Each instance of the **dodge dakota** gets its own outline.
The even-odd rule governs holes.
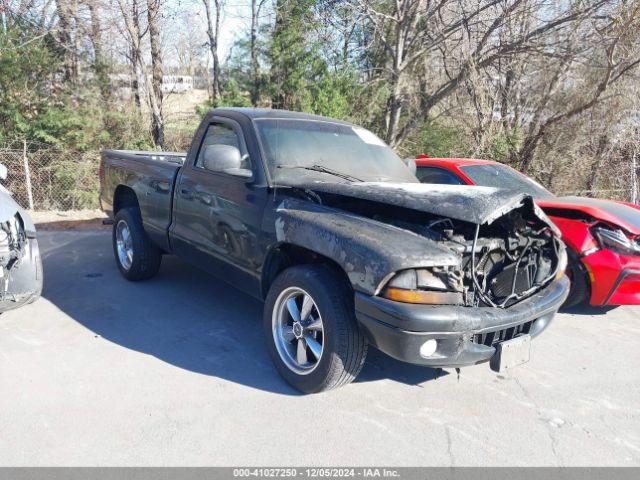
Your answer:
[[[263,324],[269,353],[279,373],[295,388],[306,393],[322,391],[352,382],[362,368],[369,344],[402,361],[433,367],[460,367],[489,361],[495,371],[509,368],[529,360],[530,340],[546,328],[567,295],[569,283],[564,274],[567,258],[558,230],[527,194],[493,188],[421,184],[407,165],[375,134],[349,123],[301,113],[262,109],[220,108],[206,114],[187,153],[104,150],[100,167],[101,207],[113,220],[113,248],[117,266],[126,280],[147,280],[158,273],[163,254],[176,254],[264,302]]]

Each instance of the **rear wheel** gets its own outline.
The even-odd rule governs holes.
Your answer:
[[[567,274],[571,282],[569,294],[563,305],[563,308],[568,308],[587,303],[590,296],[590,282],[588,272],[575,253],[567,249],[569,260],[567,270]]]
[[[161,250],[153,244],[144,230],[139,213],[135,208],[124,208],[115,215],[112,239],[116,263],[122,275],[130,281],[146,280],[156,275],[160,267],[161,259]]]
[[[355,318],[353,302],[353,293],[341,276],[325,265],[306,265],[288,268],[278,276],[269,290],[265,304],[263,323],[270,355],[281,376],[296,389],[305,393],[314,393],[342,386],[354,380],[363,366],[367,350],[367,344]]]

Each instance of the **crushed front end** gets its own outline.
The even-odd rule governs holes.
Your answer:
[[[400,360],[429,366],[456,367],[480,363],[502,355],[506,357],[507,346],[526,343],[526,360],[528,356],[528,341],[546,328],[568,294],[569,280],[564,276],[567,260],[564,246],[555,227],[527,197],[517,205],[494,214],[481,224],[413,213],[384,218],[384,213],[377,215],[377,219],[438,242],[457,254],[460,265],[409,269],[393,272],[379,285],[376,296],[355,292],[356,315],[372,343],[381,350]]]
[[[32,302],[40,296],[43,283],[42,264],[37,240],[35,236],[35,229],[25,214],[15,213],[0,220],[0,312],[11,310]]]

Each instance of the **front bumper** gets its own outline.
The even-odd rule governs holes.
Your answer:
[[[356,293],[355,298],[356,316],[371,344],[392,357],[405,362],[435,367],[455,367],[466,366],[488,361],[496,352],[495,346],[500,339],[507,339],[521,332],[536,336],[545,329],[566,298],[570,281],[564,276],[530,297],[506,309],[486,307],[473,308],[469,307],[440,305],[436,306],[411,304],[392,301],[379,297]],[[438,341],[436,352],[426,358],[420,355],[420,347],[430,338]]]
[[[7,287],[0,297],[0,313],[17,308],[35,301],[41,295],[43,284],[43,275],[42,262],[37,239],[31,237],[27,243],[25,253],[19,264],[11,270]],[[5,279],[0,279],[3,285]]]
[[[625,256],[607,249],[601,249],[580,258],[589,273],[591,291],[590,304],[594,306],[609,305],[640,305],[640,256]]]

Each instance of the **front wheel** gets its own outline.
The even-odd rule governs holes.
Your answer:
[[[144,230],[138,210],[130,208],[124,208],[117,213],[114,219],[112,238],[116,263],[121,273],[127,280],[134,281],[146,280],[156,275],[160,267],[161,259],[161,250],[153,244]]]
[[[303,393],[315,393],[342,386],[354,380],[363,366],[367,350],[367,344],[355,318],[352,291],[338,273],[323,265],[304,265],[289,268],[278,276],[269,290],[265,304],[263,323],[270,355],[281,376],[292,386]]]
[[[580,305],[587,304],[590,296],[591,287],[588,273],[578,257],[571,251],[567,249],[569,257],[569,261],[567,271],[567,275],[571,282],[569,294],[562,307],[565,309]]]

